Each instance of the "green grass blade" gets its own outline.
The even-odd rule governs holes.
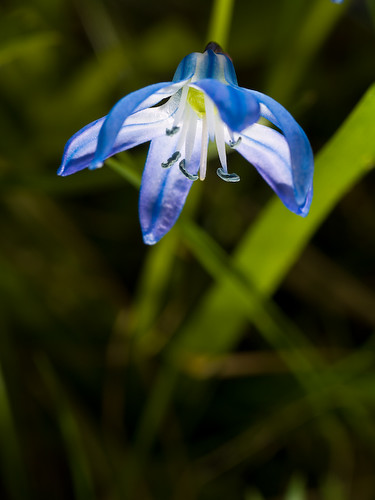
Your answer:
[[[375,165],[375,119],[375,86],[372,86],[337,133],[316,158],[315,195],[310,214],[305,220],[287,211],[278,199],[274,198],[264,210],[254,225],[248,230],[233,257],[233,262],[247,280],[254,285],[259,292],[268,296],[274,292],[313,234],[335,205],[354,184]],[[193,347],[197,352],[219,353],[231,348],[239,339],[242,328],[246,322],[247,313],[244,309],[244,305],[224,284],[215,284],[201,301],[196,310],[182,328],[176,347],[184,351]]]
[[[211,16],[209,31],[208,36],[208,41],[213,41],[220,44],[225,50],[226,47],[230,28],[230,24],[232,16],[232,12],[234,7],[234,0],[215,0]]]
[[[323,366],[322,361],[314,348],[298,330],[270,300],[264,299],[261,295],[231,263],[229,256],[202,230],[193,224],[187,222],[181,227],[184,238],[196,257],[213,277],[217,283],[222,284],[228,292],[241,303],[249,321],[253,322],[262,333],[265,339],[278,351],[280,356],[291,370],[304,382],[304,375],[299,377],[299,372],[310,371]],[[215,334],[220,336],[220,329]],[[189,350],[194,348],[189,343]]]
[[[293,476],[288,486],[288,488],[285,496],[285,500],[306,500],[307,496],[305,486],[305,481],[299,476]]]
[[[174,261],[173,257],[176,253],[176,248],[178,243],[176,232],[171,232],[156,245],[149,249],[148,253],[143,266],[142,275],[140,280],[136,298],[134,302],[132,314],[133,320],[130,326],[131,335],[134,339],[134,346],[138,354],[142,354],[153,353],[158,347],[154,333],[154,330],[157,319],[161,312],[171,280]]]
[[[110,167],[114,171],[117,173],[127,181],[135,188],[139,189],[141,184],[141,171],[137,170],[134,161],[130,155],[123,153],[122,156],[122,160],[120,161],[114,158],[110,158],[106,160],[106,165]]]
[[[298,5],[293,2],[284,2],[282,16],[283,22],[280,23],[280,36],[274,38],[278,41],[273,54],[265,92],[285,105],[291,101],[295,91],[307,69],[311,66],[311,62],[319,51],[348,6],[348,2],[338,8],[326,0],[318,0],[310,3],[305,9],[303,5]],[[296,25],[300,26],[298,30],[294,29]],[[284,43],[280,43],[280,39],[284,39]]]

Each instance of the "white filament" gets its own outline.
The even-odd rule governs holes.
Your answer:
[[[198,118],[196,114],[189,109],[188,125],[187,130],[185,144],[185,156],[186,166],[189,164],[193,151],[196,133],[197,125]],[[190,106],[186,107],[190,109]]]
[[[179,106],[178,107],[174,118],[173,127],[178,126],[181,121],[183,117],[186,105],[187,96],[189,88],[186,84],[182,89]]]
[[[182,119],[182,125],[176,147],[176,151],[182,152],[181,151],[184,144],[185,144],[187,132],[188,132],[189,125],[191,114],[191,110],[190,106],[184,106],[184,111]]]
[[[206,176],[207,161],[208,141],[208,133],[207,120],[205,116],[202,119],[202,133],[201,152],[200,159],[199,176],[200,180],[204,180]]]
[[[214,141],[215,133],[215,108],[213,103],[210,98],[208,98],[205,94],[204,98],[207,121],[208,135],[211,141]]]
[[[225,144],[224,133],[224,127],[222,122],[219,116],[217,114],[215,117],[215,137],[217,149],[220,161],[221,164],[224,171],[227,172],[227,164]]]

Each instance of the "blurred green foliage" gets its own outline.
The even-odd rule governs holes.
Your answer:
[[[3,0],[0,6],[0,311],[0,498],[20,500],[68,499],[219,500],[228,498],[250,500],[372,500],[375,488],[375,349],[375,201],[375,126],[374,1],[354,0],[335,6],[328,0],[232,0],[175,2],[171,0]],[[59,179],[56,175],[65,142],[80,127],[106,113],[122,95],[148,84],[170,79],[179,61],[191,51],[200,51],[214,34],[232,55],[241,85],[268,93],[292,111],[307,133],[316,154],[315,196],[310,215],[302,220],[285,209],[255,172],[239,155],[230,155],[231,169],[241,174],[241,183],[231,186],[215,178],[216,158],[211,158],[207,180],[194,187],[178,224],[157,246],[144,247],[137,218],[137,191],[147,149],[143,147],[109,160],[102,170]]]

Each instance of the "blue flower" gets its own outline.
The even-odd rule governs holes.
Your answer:
[[[339,4],[343,2],[343,0],[330,0],[334,3],[335,3]]]
[[[88,125],[75,134],[66,145],[61,166],[58,171],[58,175],[67,176],[85,168],[94,169],[101,167],[106,158],[146,142],[151,142],[142,178],[139,202],[139,213],[144,242],[153,245],[168,232],[177,220],[193,182],[206,176],[208,142],[215,141],[221,165],[217,170],[218,177],[231,183],[241,180],[237,174],[227,172],[226,144],[237,151],[258,170],[260,174],[276,193],[287,208],[297,214],[304,216],[308,213],[312,196],[313,156],[309,142],[303,130],[283,107],[271,98],[259,92],[239,87],[232,62],[217,44],[212,42],[208,45],[203,53],[192,53],[183,59],[177,69],[172,82],[154,84],[129,94],[116,103],[108,115]],[[263,117],[273,124],[275,129],[256,122]]]

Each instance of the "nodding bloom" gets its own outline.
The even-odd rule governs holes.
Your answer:
[[[227,171],[226,145],[237,151],[258,170],[260,174],[276,193],[287,208],[296,214],[304,216],[308,213],[312,196],[313,157],[310,145],[305,133],[289,113],[273,99],[259,92],[239,87],[233,65],[231,60],[216,43],[210,42],[203,53],[192,53],[181,61],[171,82],[153,84],[129,94],[118,101],[106,117],[100,118],[77,132],[67,143],[58,174],[64,176],[72,174],[87,167],[91,169],[99,168],[108,157],[146,142],[151,142],[142,178],[139,201],[139,213],[144,242],[153,245],[168,232],[175,223],[182,209],[191,186],[198,179],[202,180],[206,178],[208,142],[215,142],[221,166],[217,170],[217,175],[226,182],[233,183],[240,181],[238,174]],[[273,124],[274,128],[256,122],[263,117]]]

